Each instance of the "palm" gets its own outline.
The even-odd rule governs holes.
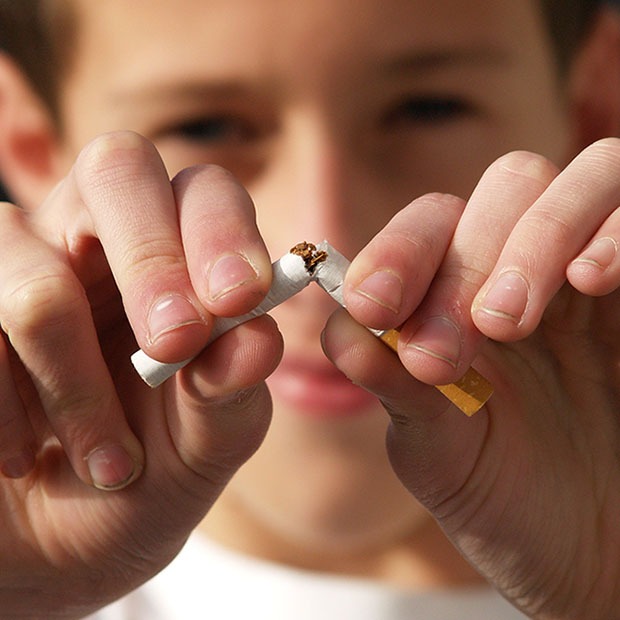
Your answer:
[[[502,377],[496,381],[496,393],[488,405],[487,418],[472,423],[469,444],[457,433],[458,441],[467,446],[456,476],[453,471],[448,495],[434,501],[432,507],[454,542],[513,600],[531,613],[546,611],[572,613],[579,617],[579,609],[596,609],[596,601],[609,600],[614,577],[620,569],[617,536],[614,523],[620,504],[620,469],[618,459],[618,376],[609,377],[610,369],[617,369],[620,353],[610,317],[616,316],[620,298],[618,294],[599,299],[585,298],[567,287],[554,301],[538,331],[527,340],[512,345],[491,345],[486,354],[495,369],[501,368]],[[461,467],[467,458],[469,468]]]
[[[200,519],[208,506],[204,497],[216,497],[219,487],[193,474],[194,493],[184,493],[184,511],[177,510],[182,476],[188,475],[170,438],[166,414],[176,406],[172,385],[165,388],[165,392],[151,390],[138,377],[131,366],[129,356],[136,346],[118,294],[110,276],[105,274],[96,283],[97,299],[91,299],[101,342],[105,342],[105,356],[130,425],[141,441],[147,455],[147,467],[141,478],[129,488],[112,494],[92,488],[75,475],[65,454],[55,438],[32,381],[14,354],[14,375],[18,390],[35,429],[41,449],[35,470],[26,478],[12,481],[6,480],[0,485],[1,520],[3,533],[0,554],[0,574],[11,574],[11,589],[26,592],[44,583],[50,590],[40,595],[50,599],[43,604],[50,613],[57,607],[64,611],[82,601],[86,609],[91,609],[139,585],[171,559],[187,535]],[[23,558],[17,569],[14,558]]]
[[[148,308],[164,294],[193,299],[185,253],[175,225],[156,225],[167,219],[176,223],[178,210],[166,170],[154,148],[135,134],[123,133],[106,138],[119,149],[144,149],[143,173],[154,181],[147,197],[134,170],[131,174],[115,160],[116,149],[90,150],[40,208],[30,213],[6,204],[2,214],[6,241],[2,264],[7,280],[2,329],[11,336],[0,343],[2,394],[7,396],[6,435],[24,457],[33,430],[38,449],[36,466],[31,472],[21,462],[0,485],[0,608],[7,617],[35,616],[36,610],[81,615],[137,586],[170,561],[234,473],[260,445],[269,424],[270,402],[264,381],[281,355],[281,340],[273,323],[259,319],[224,337],[196,361],[193,372],[154,391],[146,386],[131,366],[130,356],[137,348],[134,332],[146,337]],[[219,196],[239,188],[232,178],[210,169],[196,169],[178,182],[185,187],[203,172],[209,178],[204,184]],[[190,348],[206,338],[206,324],[200,324],[195,331],[179,328],[168,341]],[[120,176],[99,194],[90,186],[105,158]],[[240,293],[252,299],[266,287],[258,280]],[[145,231],[145,222],[153,222],[161,237],[159,245]],[[214,229],[209,221],[207,231],[193,231],[192,239],[205,240]],[[248,196],[230,207],[250,211],[251,203]],[[244,216],[248,227],[247,238],[257,236],[254,221]],[[136,231],[137,239],[118,238],[121,229]],[[137,207],[127,210],[127,204],[148,207],[148,218]],[[184,203],[184,214],[191,210],[191,195]],[[125,262],[141,264],[143,270],[132,270]],[[263,263],[269,263],[265,251],[259,251]],[[4,368],[5,352],[10,359],[10,368]],[[87,459],[95,453],[95,468]],[[94,489],[95,484],[115,492]],[[119,210],[113,218],[115,199]],[[140,235],[151,240],[145,246]],[[223,369],[219,374],[204,369]]]
[[[15,361],[15,377],[21,397],[35,428],[39,442],[46,447],[39,453],[37,469],[24,480],[6,481],[0,486],[3,529],[3,547],[0,558],[30,558],[17,572],[11,567],[16,588],[29,587],[29,575],[40,576],[42,565],[48,574],[47,581],[54,590],[54,574],[62,575],[62,588],[58,587],[55,592],[64,592],[73,602],[77,591],[90,603],[95,601],[98,576],[107,573],[109,582],[104,590],[116,594],[132,585],[127,579],[130,571],[123,569],[136,561],[136,545],[145,551],[144,560],[137,571],[132,566],[134,580],[142,580],[157,567],[148,565],[148,531],[166,532],[166,528],[152,521],[161,519],[161,514],[135,509],[149,503],[136,500],[138,495],[153,492],[142,480],[134,488],[112,495],[87,486],[75,476],[64,453],[55,440],[39,401],[39,397],[26,371]],[[145,439],[147,425],[152,443],[162,441],[162,400],[130,376],[127,359],[133,339],[117,299],[110,298],[99,300],[108,310],[99,317],[105,340],[109,347],[107,358],[129,416],[136,425],[145,427],[136,431]],[[177,530],[169,533],[171,546],[164,543],[160,548],[160,563],[175,550]],[[139,423],[141,410],[149,412],[148,424]],[[115,565],[115,569],[106,571],[103,565],[106,561]],[[62,609],[63,603],[59,594],[54,601]],[[166,497],[159,497],[161,507],[165,509]]]

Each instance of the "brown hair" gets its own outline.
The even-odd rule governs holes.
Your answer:
[[[74,30],[73,14],[68,0],[0,0],[0,51],[5,51],[18,63],[44,102],[55,112],[59,86],[68,69],[70,60],[70,49],[73,42]]]
[[[555,49],[557,63],[561,71],[565,72],[589,27],[598,7],[603,4],[604,0],[541,0],[542,9],[551,39]]]
[[[70,4],[70,0],[0,0],[0,49],[4,49],[20,65],[50,109],[55,113],[59,85],[68,68],[70,61],[70,50],[75,34]],[[540,0],[543,12],[555,50],[557,63],[560,71],[566,70],[588,27],[595,11],[601,0]]]

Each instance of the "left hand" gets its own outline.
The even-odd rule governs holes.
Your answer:
[[[609,618],[620,609],[620,541],[616,532],[620,514],[620,256],[620,141],[611,138],[591,145],[561,172],[541,156],[516,152],[500,158],[486,171],[468,202],[439,195],[422,197],[399,214],[354,260],[346,278],[346,303],[354,323],[344,311],[334,314],[325,330],[324,346],[329,357],[352,379],[379,395],[392,419],[387,446],[395,469],[409,490],[430,510],[457,547],[508,599],[534,618]],[[496,391],[484,409],[467,419],[428,385],[455,382],[472,363],[493,383]],[[402,326],[398,358],[357,323],[378,328]],[[426,224],[427,209],[442,207],[458,213],[450,232]],[[380,278],[375,278],[372,291],[359,289],[368,274],[389,273],[383,281],[391,296],[387,304]],[[402,282],[402,299],[395,305],[394,282]]]

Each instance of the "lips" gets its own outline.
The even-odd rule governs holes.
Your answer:
[[[268,381],[275,404],[279,403],[301,415],[321,418],[358,416],[377,409],[377,399],[360,387],[353,384],[349,379],[326,360],[311,361],[304,359],[286,357]]]

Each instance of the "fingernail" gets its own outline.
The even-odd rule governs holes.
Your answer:
[[[133,477],[136,470],[136,463],[125,449],[120,444],[94,449],[87,457],[87,463],[94,487],[104,490],[117,490],[127,486]]]
[[[32,470],[35,464],[35,457],[33,451],[28,448],[26,448],[19,454],[5,460],[2,464],[1,471],[4,476],[8,478],[15,479],[23,478],[25,476]]]
[[[394,272],[387,270],[382,270],[373,273],[367,277],[356,287],[355,291],[364,297],[395,313],[399,312],[402,303],[403,291],[403,284],[401,279]]]
[[[153,304],[149,313],[148,320],[148,341],[151,343],[155,342],[161,336],[185,325],[203,323],[197,311],[191,302],[186,297],[176,294],[171,294],[162,298]]]
[[[523,276],[517,272],[509,271],[501,274],[498,279],[487,292],[480,306],[480,310],[494,317],[511,321],[517,324],[520,323],[526,310],[529,298],[529,291],[527,283]]]
[[[256,270],[245,257],[238,254],[229,254],[221,257],[215,262],[209,271],[208,280],[208,295],[210,300],[215,301],[235,289],[258,278],[258,274]]]
[[[462,340],[460,331],[453,321],[445,317],[433,317],[426,320],[408,341],[406,345],[440,360],[445,361],[455,368],[457,367],[461,354]]]
[[[604,270],[610,266],[614,260],[618,252],[618,244],[613,238],[605,237],[596,241],[585,250],[586,251],[573,262],[577,263],[581,262],[591,264]]]

